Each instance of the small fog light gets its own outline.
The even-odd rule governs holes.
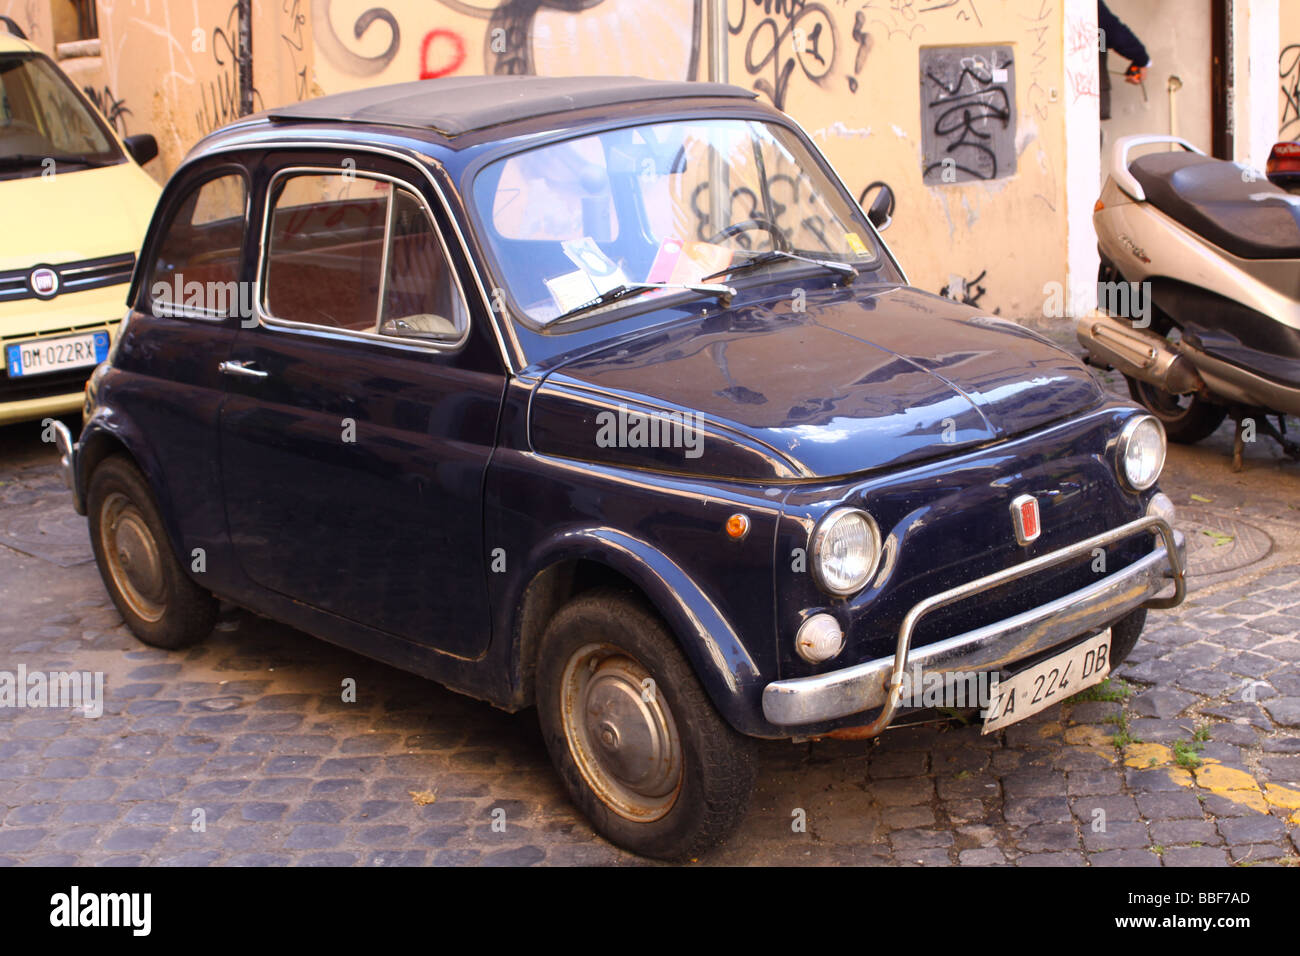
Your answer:
[[[1176,515],[1176,508],[1169,496],[1162,492],[1158,492],[1151,499],[1146,509],[1147,516],[1161,518],[1172,526]]]
[[[799,628],[796,638],[796,650],[801,657],[811,663],[821,663],[839,654],[844,644],[843,633],[835,617],[825,613],[819,613],[808,618]]]

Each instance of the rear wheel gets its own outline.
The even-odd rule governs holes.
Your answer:
[[[1227,415],[1227,408],[1207,401],[1197,395],[1174,395],[1148,383],[1125,376],[1131,396],[1161,421],[1170,440],[1184,444],[1193,444],[1214,433]]]
[[[145,478],[131,461],[121,455],[112,455],[97,466],[89,482],[87,505],[92,548],[107,591],[132,632],[144,643],[170,650],[194,644],[212,632],[218,604],[212,595],[192,581],[173,552],[156,505]]]
[[[754,781],[754,741],[735,732],[718,714],[661,619],[631,594],[603,589],[582,594],[558,612],[543,637],[537,669],[537,706],[543,735],[554,764],[570,796],[595,829],[612,842],[641,855],[673,860],[691,858],[722,839],[744,816]]]

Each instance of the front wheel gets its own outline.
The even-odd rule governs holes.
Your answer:
[[[1137,608],[1111,626],[1112,638],[1110,656],[1112,671],[1126,660],[1136,646],[1144,627],[1147,615],[1146,608]]]
[[[1214,433],[1227,415],[1227,408],[1207,401],[1198,395],[1174,395],[1148,383],[1125,376],[1131,396],[1161,421],[1170,440],[1183,444],[1193,444]]]
[[[717,713],[663,622],[649,608],[624,592],[603,589],[583,594],[562,608],[548,626],[542,641],[537,669],[537,704],[542,732],[553,762],[571,798],[597,831],[614,843],[640,855],[672,860],[689,859],[725,837],[744,816],[754,781],[754,741],[735,732]]]

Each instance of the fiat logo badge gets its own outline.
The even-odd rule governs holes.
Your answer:
[[[59,286],[59,276],[53,269],[46,267],[39,267],[32,270],[29,276],[29,285],[33,293],[39,298],[52,298],[57,294]]]
[[[1031,543],[1039,537],[1041,532],[1040,514],[1037,499],[1031,495],[1023,495],[1014,499],[1011,503],[1012,521],[1017,541],[1023,546]]]

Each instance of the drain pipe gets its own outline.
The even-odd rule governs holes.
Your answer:
[[[727,42],[728,38],[727,10],[727,0],[706,0],[707,8],[708,52],[708,77],[711,82],[720,83],[728,82]],[[719,230],[725,226],[729,217],[730,193],[727,168],[717,150],[713,148],[711,152],[710,173],[710,207],[712,220],[715,230]]]
[[[1168,79],[1167,86],[1169,101],[1169,136],[1174,137],[1178,136],[1176,121],[1176,92],[1180,89],[1183,84],[1179,76],[1175,75],[1170,75]],[[1174,148],[1171,143],[1171,149]]]
[[[254,112],[254,97],[252,51],[252,0],[237,0],[237,8],[239,47],[237,56],[240,97],[239,116],[247,116]]]
[[[708,59],[708,77],[710,82],[723,83],[728,82],[727,44],[728,29],[726,11],[726,0],[708,0],[707,5]]]

